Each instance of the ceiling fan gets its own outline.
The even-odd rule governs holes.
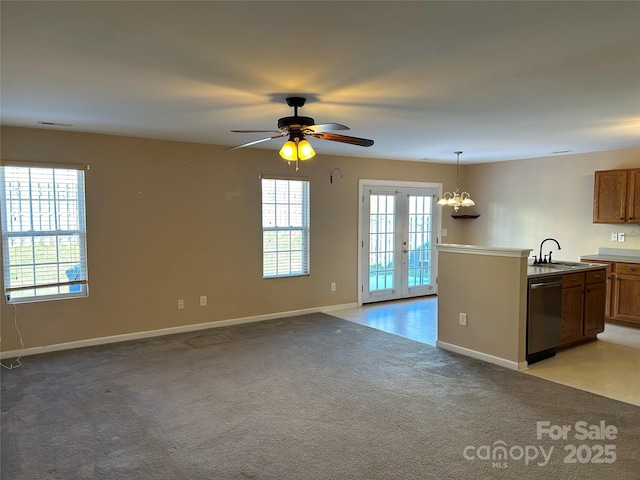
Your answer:
[[[254,145],[263,142],[288,136],[287,140],[279,152],[284,159],[290,161],[296,161],[296,171],[298,167],[298,162],[313,157],[315,152],[305,137],[309,137],[360,146],[368,147],[374,144],[373,140],[331,133],[336,131],[349,130],[347,126],[335,123],[315,124],[314,118],[298,116],[298,110],[307,102],[305,97],[288,97],[285,102],[294,109],[294,115],[278,119],[278,130],[231,130],[237,133],[271,133],[276,135],[252,141],[228,148],[225,150],[233,150]]]

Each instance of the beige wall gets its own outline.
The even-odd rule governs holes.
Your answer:
[[[316,157],[302,165],[299,175],[311,177],[311,274],[307,277],[262,280],[260,174],[298,174],[272,151],[245,149],[229,152],[217,146],[46,130],[2,127],[2,159],[91,164],[86,176],[89,285],[90,297],[84,298],[17,305],[17,319],[27,348],[137,332],[357,302],[357,246],[358,182],[360,178],[444,183],[445,190],[455,183],[455,166],[346,157]],[[19,349],[13,324],[14,308],[0,301],[2,352]],[[444,214],[442,227],[449,229],[448,242],[458,242],[463,227]],[[339,167],[344,175],[330,184],[329,175],[332,168]],[[199,295],[208,295],[208,307],[198,307]],[[185,299],[185,310],[177,310],[178,298]],[[330,292],[330,282],[337,282],[337,292]]]
[[[311,276],[263,281],[261,274],[260,174],[297,174],[272,151],[244,149],[228,153],[216,146],[36,129],[2,127],[2,159],[91,164],[86,176],[90,294],[88,298],[18,305],[17,312],[26,347],[44,346],[100,337],[357,302],[357,230],[358,182],[359,178],[443,183],[445,192],[455,185],[455,166],[346,157],[317,156],[303,165],[299,175],[311,177]],[[443,211],[442,227],[449,230],[445,242],[537,249],[540,241],[547,236],[557,237],[563,248],[560,256],[571,261],[581,254],[595,253],[599,247],[639,248],[638,227],[592,225],[593,170],[639,166],[640,148],[624,150],[460,167],[460,187],[471,192],[481,217],[475,220],[452,220],[449,208]],[[0,301],[1,351],[13,351],[19,347],[13,326],[14,308]],[[628,241],[624,243],[609,242],[611,231],[625,231]],[[344,176],[329,184],[329,172],[339,166]],[[208,295],[209,306],[198,307],[198,296]],[[186,309],[177,311],[177,298],[185,299]],[[337,282],[337,292],[330,292],[329,283]]]
[[[507,362],[513,369],[526,360],[526,334],[527,258],[447,252],[439,251],[438,302],[438,344],[444,343],[467,350],[469,354],[487,355]],[[461,326],[459,320],[459,313],[467,313],[467,326]]]
[[[549,237],[556,238],[563,249],[556,254],[554,244],[547,242],[544,249],[547,254],[552,248],[554,258],[575,261],[582,255],[598,253],[598,247],[634,249],[640,249],[640,226],[593,224],[593,203],[594,171],[611,169],[640,167],[640,147],[630,149],[473,165],[467,166],[465,188],[469,189],[476,204],[476,210],[482,215],[478,219],[465,221],[463,238],[465,243],[518,248],[533,248],[536,255],[543,239]],[[625,243],[609,241],[611,232],[623,232],[627,235]]]

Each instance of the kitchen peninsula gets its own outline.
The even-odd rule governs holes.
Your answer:
[[[516,370],[527,369],[527,296],[529,279],[555,276],[567,282],[567,289],[580,284],[584,292],[588,271],[591,279],[598,272],[604,275],[605,268],[601,265],[564,262],[558,264],[530,266],[528,258],[532,248],[521,249],[451,244],[438,244],[437,248],[439,257],[438,290],[438,347],[476,358]],[[581,329],[580,339],[574,338],[569,343],[595,337],[596,333],[592,332],[587,336],[582,335],[584,323],[584,300],[580,305],[580,327],[574,325],[573,329]],[[598,305],[589,311],[599,311]],[[563,346],[568,334],[563,334]],[[604,318],[604,302],[601,317]],[[590,317],[588,321],[595,321]]]

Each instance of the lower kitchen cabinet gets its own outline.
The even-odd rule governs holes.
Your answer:
[[[573,343],[582,339],[584,308],[584,272],[577,274],[567,274],[563,275],[562,301],[562,330],[561,345]]]
[[[583,260],[583,262],[594,263],[601,263],[606,267],[607,277],[605,296],[605,317],[608,322],[631,326],[640,327],[640,264],[636,263],[615,262],[611,262],[588,260]]]
[[[596,276],[591,272],[586,272],[586,281],[584,301],[584,315],[583,336],[590,337],[604,331],[604,326],[606,299],[606,283],[598,278],[601,276],[604,278],[604,272]]]
[[[561,346],[566,346],[576,343],[596,338],[597,334],[604,331],[604,327],[606,296],[606,272],[604,268],[600,270],[576,273],[570,273],[562,275],[563,283],[562,308],[562,331]]]
[[[640,265],[636,264],[622,263],[615,263],[615,283],[613,287],[613,318],[640,325]]]

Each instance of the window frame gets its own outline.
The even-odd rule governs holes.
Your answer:
[[[4,293],[6,302],[10,304],[26,303],[88,297],[88,286],[85,171],[90,167],[84,165],[48,163],[24,162],[1,160],[0,165],[0,210],[2,215],[1,230]],[[36,227],[33,222],[34,204],[39,201],[33,194],[34,186],[33,174],[42,174],[42,170],[50,170],[52,177],[50,196],[43,201],[54,205],[54,215],[49,210],[49,216],[54,218],[52,225],[45,229]],[[11,268],[22,264],[11,263],[9,243],[13,239],[26,239],[26,244],[31,246],[33,258],[22,265],[32,269],[33,281],[29,284],[12,285]],[[6,183],[6,168],[17,168],[26,170],[27,178],[28,197],[20,197],[23,203],[28,202],[27,210],[14,213],[10,205],[16,202],[16,198],[10,198]],[[56,189],[55,176],[57,172],[68,174],[70,170],[76,171],[75,197],[67,198]],[[55,260],[38,260],[36,253],[36,240],[45,238],[55,242]],[[66,202],[66,207],[73,203],[72,216],[77,223],[77,228],[61,228],[63,221],[57,214],[61,202]],[[7,215],[23,215],[29,214],[29,230],[11,230]],[[73,259],[61,259],[60,239],[68,241],[77,248],[77,252],[71,254]],[[54,271],[58,281],[38,281],[35,276],[38,266],[51,269],[50,276]],[[72,279],[67,271],[78,267],[77,276]],[[11,293],[32,290],[31,294],[21,296]],[[63,275],[67,276],[66,280],[62,281]],[[59,291],[67,286],[67,291]],[[69,247],[73,252],[74,246]],[[50,291],[57,288],[57,292]]]
[[[261,175],[261,205],[262,213],[261,217],[262,229],[262,279],[284,278],[306,276],[310,275],[310,178],[302,177],[290,177]],[[297,182],[301,184],[301,202],[291,202],[291,182]],[[277,185],[283,186],[283,182],[287,182],[287,203],[277,201]],[[273,202],[265,201],[265,181],[274,181]],[[282,224],[278,225],[278,206],[282,206],[287,205],[286,210],[288,221],[286,225]],[[292,214],[292,205],[300,207],[300,225],[292,224],[291,219],[296,213]],[[278,238],[281,233],[289,236],[289,249],[284,248],[280,249]],[[288,256],[288,268],[279,273],[280,261],[280,252]],[[292,248],[292,233],[298,233],[301,240],[301,249]],[[294,252],[301,252],[300,269],[294,268]],[[267,249],[268,236],[273,244],[273,233],[275,233],[275,248]],[[275,262],[268,262],[268,256],[272,257],[275,253]],[[273,225],[268,225],[267,216],[272,217]],[[273,206],[273,214],[267,211],[269,206]],[[275,269],[275,274],[267,267],[272,265]]]

